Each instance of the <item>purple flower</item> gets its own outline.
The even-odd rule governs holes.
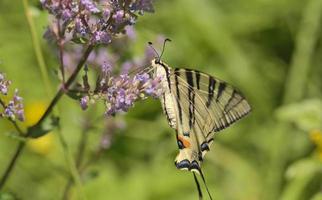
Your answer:
[[[9,101],[8,104],[1,105],[4,107],[4,112],[2,113],[0,113],[0,116],[10,118],[11,120],[15,120],[16,118],[21,121],[24,121],[25,117],[24,116],[24,109],[23,102],[22,104],[23,98],[19,96],[18,95],[18,90],[16,89],[12,100]]]
[[[133,68],[142,66],[148,58],[140,59],[128,59],[128,56],[123,57],[123,55],[129,55],[129,42],[135,39],[136,35],[132,26],[136,21],[138,16],[137,13],[149,12],[153,12],[152,0],[132,0],[128,1],[112,0],[41,0],[42,7],[51,14],[53,18],[53,23],[48,30],[46,35],[54,41],[64,45],[63,58],[64,65],[68,74],[69,69],[73,70],[84,50],[84,46],[91,45],[102,45],[95,48],[88,58],[86,64],[91,68],[98,72],[98,79],[95,87],[89,87],[85,88],[85,84],[82,85],[83,92],[87,91],[86,95],[80,99],[80,105],[83,110],[87,109],[91,101],[102,100],[106,106],[106,114],[111,115],[121,111],[126,111],[134,105],[135,101],[146,98],[146,96],[158,96],[160,88],[159,79],[154,79],[148,74],[144,74],[140,73],[134,76],[129,76],[128,73]],[[113,66],[122,66],[122,70],[114,70]],[[109,47],[111,51],[107,51],[107,48],[102,48],[104,45]],[[113,36],[117,36],[116,40]]]
[[[72,11],[68,9],[64,9],[62,12],[62,19],[65,21],[67,21],[71,19],[73,15],[73,12]]]
[[[80,18],[76,18],[75,21],[75,33],[78,34],[79,34],[83,37],[85,37],[87,33],[87,27],[85,26]]]
[[[93,33],[93,39],[94,43],[101,44],[109,44],[111,41],[111,36],[107,33],[109,32],[103,31],[97,31]]]
[[[103,13],[103,18],[106,19],[108,19],[109,18],[111,13],[110,9],[106,8],[108,9],[104,9],[102,15]]]
[[[15,92],[13,99],[14,104],[15,108],[15,114],[20,121],[24,121],[25,117],[24,116],[24,110],[23,101],[22,103],[23,99],[23,98],[18,95],[18,89],[16,89]]]
[[[104,75],[106,75],[110,73],[112,69],[112,68],[111,64],[107,62],[104,62],[101,66],[101,70]]]
[[[158,97],[162,94],[163,91],[161,85],[162,78],[160,77],[153,78],[147,73],[138,73],[132,77],[126,74],[122,74],[118,76],[111,76],[110,66],[102,66],[102,76],[105,77],[101,79],[100,86],[93,92],[89,92],[88,96],[83,97],[81,100],[81,105],[82,109],[86,109],[88,106],[89,99],[92,99],[90,95],[95,95],[95,100],[99,100],[103,101],[106,107],[105,114],[107,116],[113,115],[118,112],[125,112],[129,110],[129,108],[133,107],[135,102],[141,99],[145,99],[147,96]]]
[[[0,94],[7,95],[8,91],[8,90],[9,85],[10,87],[11,81],[5,79],[4,73],[3,75],[0,71]]]
[[[85,5],[86,10],[87,10],[92,13],[99,13],[100,11],[93,1],[91,0],[81,0],[80,2],[84,7]]]
[[[143,83],[144,85],[150,78],[150,76],[146,73],[142,73],[144,74],[138,74],[133,78],[136,79]]]
[[[143,13],[143,11],[152,11],[153,9],[151,0],[137,0],[124,3],[124,1],[108,0],[102,0],[98,1],[90,0],[81,0],[77,1],[73,0],[41,0],[42,7],[48,11],[54,17],[53,21],[53,25],[48,26],[52,29],[57,29],[57,22],[61,21],[59,29],[63,32],[57,35],[60,40],[65,40],[67,33],[72,33],[73,38],[69,40],[77,43],[90,41],[96,44],[110,44],[113,35],[125,32],[125,27],[134,24],[137,18],[136,12]],[[129,37],[133,37],[133,33],[127,30]],[[51,31],[57,34],[57,31]]]
[[[4,116],[5,116],[9,118],[14,118],[14,114],[15,110],[14,109],[14,105],[13,101],[9,101],[8,105],[6,107],[4,112]]]
[[[18,120],[23,121],[25,120],[24,110],[22,109],[18,110],[17,109],[16,113]]]
[[[114,14],[113,18],[115,19],[115,22],[119,24],[122,23],[125,15],[124,16],[124,11],[123,10],[119,10]]]
[[[87,96],[85,96],[81,98],[80,103],[82,109],[85,110],[88,108],[89,101],[89,97]]]
[[[161,84],[159,84],[161,80],[160,78],[155,79],[151,79],[151,78],[148,74],[144,73],[145,74],[138,74],[131,78],[127,75],[121,75],[115,78],[111,79],[110,87],[106,91],[102,91],[105,95],[106,99],[103,100],[106,101],[105,105],[107,105],[106,110],[106,115],[111,115],[121,111],[126,111],[133,106],[135,101],[144,98],[144,94],[149,95],[155,97],[161,94]]]
[[[129,39],[134,40],[135,40],[136,36],[135,30],[134,30],[133,26],[127,26],[125,27],[126,35],[127,35]]]

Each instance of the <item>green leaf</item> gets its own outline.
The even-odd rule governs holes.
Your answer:
[[[69,90],[66,94],[67,96],[75,100],[80,100],[83,96],[81,93],[81,92],[73,90]]]
[[[73,42],[77,44],[86,44],[88,40],[85,38],[75,38],[71,40],[73,41]]]
[[[322,177],[322,173],[321,168],[322,164],[321,161],[309,158],[301,160],[290,166],[286,173],[286,178],[289,179],[288,183],[283,192],[280,200],[300,200],[312,195],[320,190],[320,181]]]
[[[308,131],[314,129],[318,129],[322,128],[322,101],[319,99],[310,99],[297,103],[296,103],[283,106],[278,109],[275,114],[280,121],[282,121],[294,123],[300,128],[305,131]]]
[[[57,117],[52,117],[48,119],[43,123],[38,125],[39,124],[37,124],[33,126],[28,128],[28,135],[32,138],[37,138],[42,136],[45,135],[51,131],[56,127],[59,126],[59,118]]]

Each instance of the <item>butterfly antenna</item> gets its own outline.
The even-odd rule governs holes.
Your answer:
[[[195,172],[193,172],[194,180],[196,184],[197,187],[199,200],[202,200],[203,198],[203,196],[201,188],[198,180],[196,176]]]
[[[152,42],[148,42],[148,44],[150,47],[150,49],[151,47],[157,56],[158,60],[159,61],[161,57],[160,56],[153,46],[152,47],[153,43]]]
[[[200,174],[202,179],[205,186],[210,199],[210,200],[214,200],[213,199],[208,188],[203,174],[201,170],[200,169]]]
[[[164,41],[162,51],[160,56],[160,60],[164,52],[165,48],[166,42],[170,42],[172,41],[168,38],[167,37]]]

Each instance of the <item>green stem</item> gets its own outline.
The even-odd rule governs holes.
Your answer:
[[[57,103],[61,97],[65,92],[69,88],[76,78],[82,67],[86,61],[89,55],[93,48],[93,47],[91,44],[86,50],[82,58],[79,62],[75,70],[65,84],[66,85],[62,85],[51,102],[49,106],[41,118],[37,123],[35,126],[38,126],[43,123],[43,122],[48,116],[52,111],[52,110]]]
[[[53,94],[46,66],[42,52],[40,42],[39,42],[37,33],[35,25],[32,19],[32,16],[29,10],[28,5],[28,0],[22,0],[25,14],[30,30],[32,41],[36,57],[41,74],[43,80],[45,84],[47,94],[49,97]]]
[[[21,154],[23,149],[25,145],[25,142],[21,141],[20,141],[17,148],[15,153],[12,158],[3,175],[0,181],[0,192],[8,179],[12,171],[12,170],[14,167],[17,160]]]
[[[311,64],[311,60],[314,50],[316,44],[318,39],[318,32],[321,24],[322,4],[322,0],[310,0],[303,12],[303,17],[300,26],[299,31],[297,35],[295,47],[295,51],[293,55],[291,65],[287,79],[285,87],[284,100],[284,104],[299,101],[304,95],[305,89]]]
[[[91,127],[90,124],[85,122],[82,133],[79,140],[78,149],[76,157],[76,165],[77,173],[81,174],[80,171],[81,165],[84,158],[84,153],[85,151],[88,138],[88,131],[89,131]],[[67,200],[69,196],[69,192],[73,184],[73,177],[71,176],[70,176],[67,181],[64,191],[62,200]],[[75,182],[75,178],[74,177],[74,182]],[[77,182],[76,183],[77,185]]]
[[[69,169],[71,173],[71,180],[73,179],[74,183],[75,182],[77,189],[79,193],[79,198],[82,199],[86,199],[86,197],[82,189],[82,184],[81,179],[79,175],[78,168],[77,164],[75,164],[73,157],[69,149],[66,141],[61,133],[60,129],[58,132],[59,139],[63,149],[65,158],[70,169]]]
[[[13,124],[13,125],[18,132],[20,136],[23,136],[24,134],[22,130],[18,125],[17,122],[11,119],[8,120]],[[0,99],[0,104],[4,109],[6,106],[6,105],[2,99]]]
[[[48,73],[44,60],[37,34],[34,22],[28,8],[28,0],[23,0],[24,9],[25,13],[27,19],[31,34],[35,53],[42,77],[44,84],[45,84],[48,97],[52,96],[52,88],[49,80]],[[58,133],[61,144],[63,148],[64,154],[66,156],[66,160],[77,187],[78,191],[82,193],[81,187],[81,183],[79,175],[77,170],[75,170],[75,164],[73,160],[65,140],[60,130],[59,129]],[[60,63],[60,68],[62,75],[62,83],[64,87],[65,81],[64,69],[63,60],[63,40],[62,42],[63,35],[60,29],[60,21],[58,20],[57,24],[59,32],[59,36],[58,40]],[[21,151],[23,148],[23,146],[19,146],[19,151],[15,155],[15,159],[10,163],[14,164]],[[58,101],[61,95],[56,97],[54,102]],[[17,124],[15,122],[14,124],[18,130]],[[57,109],[53,111],[57,114]]]

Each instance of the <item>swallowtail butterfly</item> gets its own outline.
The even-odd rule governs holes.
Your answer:
[[[200,199],[202,198],[202,194],[196,173],[200,175],[205,185],[210,198],[212,198],[206,185],[204,177],[201,168],[201,164],[205,155],[210,149],[213,142],[213,138],[215,133],[229,126],[249,113],[251,108],[248,102],[238,90],[227,83],[212,76],[196,70],[179,68],[171,68],[160,60],[164,49],[164,44],[161,55],[151,61],[152,71],[152,76],[164,77],[161,82],[161,86],[164,92],[160,98],[164,113],[171,128],[175,129],[179,153],[175,160],[175,164],[178,169],[192,171],[196,182]],[[166,39],[164,43],[170,39]]]

